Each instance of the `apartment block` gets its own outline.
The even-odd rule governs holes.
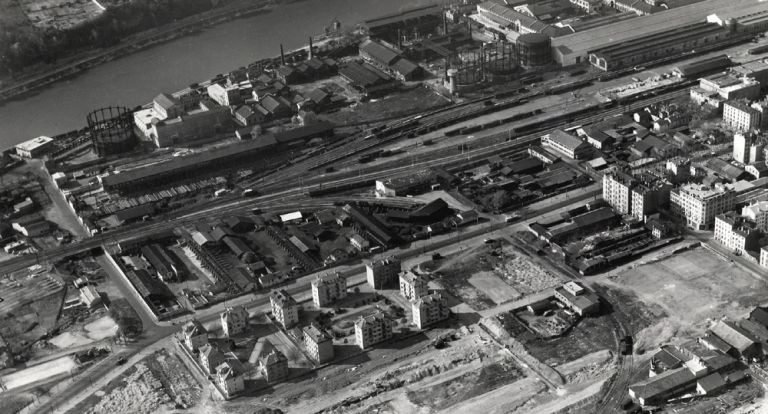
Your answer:
[[[263,355],[259,358],[259,370],[268,383],[281,380],[287,378],[289,375],[289,367],[287,358],[277,349],[273,348],[267,353]],[[267,346],[268,342],[264,344]]]
[[[723,104],[723,123],[735,130],[743,132],[758,128],[761,122],[761,113],[756,109],[751,107],[747,101],[730,101]]]
[[[428,294],[428,280],[425,276],[416,274],[410,271],[406,271],[401,274],[399,278],[400,286],[400,291],[403,297],[409,300],[415,300],[423,296]]]
[[[299,306],[295,300],[284,290],[273,291],[270,296],[270,300],[272,312],[276,320],[286,329],[291,327],[298,323],[299,317]]]
[[[420,330],[427,326],[446,319],[450,316],[450,310],[447,299],[438,292],[437,292],[420,297],[420,298],[412,302],[412,321]]]
[[[312,281],[311,285],[313,301],[314,305],[319,308],[324,307],[346,297],[347,293],[347,279],[336,272],[331,274],[318,275],[315,280]]]
[[[382,342],[392,338],[393,334],[393,322],[388,316],[381,311],[378,311],[368,316],[361,316],[355,323],[355,332],[356,344],[362,349],[367,348],[374,344]]]
[[[367,281],[370,286],[375,289],[382,289],[397,283],[398,278],[401,271],[401,260],[393,256],[391,256],[380,260],[373,261],[367,264],[366,263]]]
[[[755,223],[757,228],[765,232],[768,232],[768,201],[756,201],[749,205],[742,208],[741,215],[746,218]]]
[[[246,330],[248,322],[248,311],[242,306],[237,306],[232,308],[228,308],[220,315],[222,330],[227,337],[238,334]]]
[[[715,222],[714,239],[736,254],[740,255],[746,253],[746,251],[757,251],[759,247],[759,240],[761,236],[761,232],[756,228],[755,223],[748,220],[733,211],[716,216]]]
[[[653,176],[643,176],[635,177],[623,172],[617,172],[603,175],[603,198],[617,213],[630,216],[643,222],[646,216],[656,212],[660,207],[668,204],[670,195],[671,185]]]
[[[733,159],[743,164],[752,164],[764,160],[765,140],[752,132],[734,133],[733,146]]]
[[[334,357],[334,352],[332,338],[327,332],[313,325],[310,325],[303,330],[305,344],[307,351],[314,361],[318,363],[323,363],[332,360]]]
[[[670,194],[670,204],[672,212],[683,220],[687,227],[697,230],[701,230],[710,229],[714,225],[715,217],[719,214],[732,210],[735,203],[735,193],[731,186],[720,184],[709,186],[697,184],[686,184],[674,190]]]

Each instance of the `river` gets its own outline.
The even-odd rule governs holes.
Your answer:
[[[335,17],[345,26],[352,26],[368,18],[399,11],[403,9],[434,3],[434,0],[306,0],[279,6],[273,12],[234,20],[208,28],[197,34],[180,38],[143,50],[95,67],[79,74],[0,105],[0,150],[40,135],[53,135],[84,127],[86,114],[94,109],[110,105],[132,107],[148,102],[160,92],[171,92],[182,89],[190,84],[245,65],[256,60],[279,55],[279,43],[283,44],[287,51],[306,45],[308,36],[320,34]]]

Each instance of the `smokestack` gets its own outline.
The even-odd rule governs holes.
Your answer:
[[[443,34],[447,36],[448,32],[447,15],[445,9],[443,12]]]
[[[311,35],[309,38],[309,48],[308,59],[312,59],[313,57],[313,41]]]
[[[399,27],[397,30],[397,39],[398,37],[397,43],[398,49],[402,50],[402,35],[401,30]]]
[[[284,51],[283,46],[284,45],[280,44],[280,50],[281,64],[284,65],[286,64],[285,59]]]

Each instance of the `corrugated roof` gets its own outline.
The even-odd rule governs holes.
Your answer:
[[[366,53],[367,55],[381,64],[389,66],[400,56],[400,53],[380,43],[370,39],[367,39],[361,43],[359,47],[360,51]]]

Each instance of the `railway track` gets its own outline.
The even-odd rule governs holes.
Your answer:
[[[552,124],[544,123],[538,131],[508,141],[509,131],[501,131],[478,137],[473,140],[472,145],[478,147],[459,154],[454,146],[443,148],[424,154],[415,155],[409,158],[411,162],[404,166],[403,160],[394,160],[380,165],[336,173],[331,175],[314,177],[302,181],[308,189],[319,189],[323,187],[322,183],[335,178],[334,183],[339,184],[347,184],[356,180],[372,180],[389,177],[410,171],[417,168],[435,167],[439,166],[448,168],[475,161],[500,153],[507,154],[523,151],[533,143],[539,140],[542,134],[549,132],[557,128],[566,128],[593,123],[656,103],[669,100],[684,95],[688,91],[673,91],[665,94],[644,99],[632,104],[607,110],[603,110],[598,114],[591,115],[576,119],[572,123],[565,120]],[[265,192],[276,191],[290,184],[288,176],[284,181],[268,184],[262,187],[261,191]],[[346,162],[346,166],[355,165]]]

